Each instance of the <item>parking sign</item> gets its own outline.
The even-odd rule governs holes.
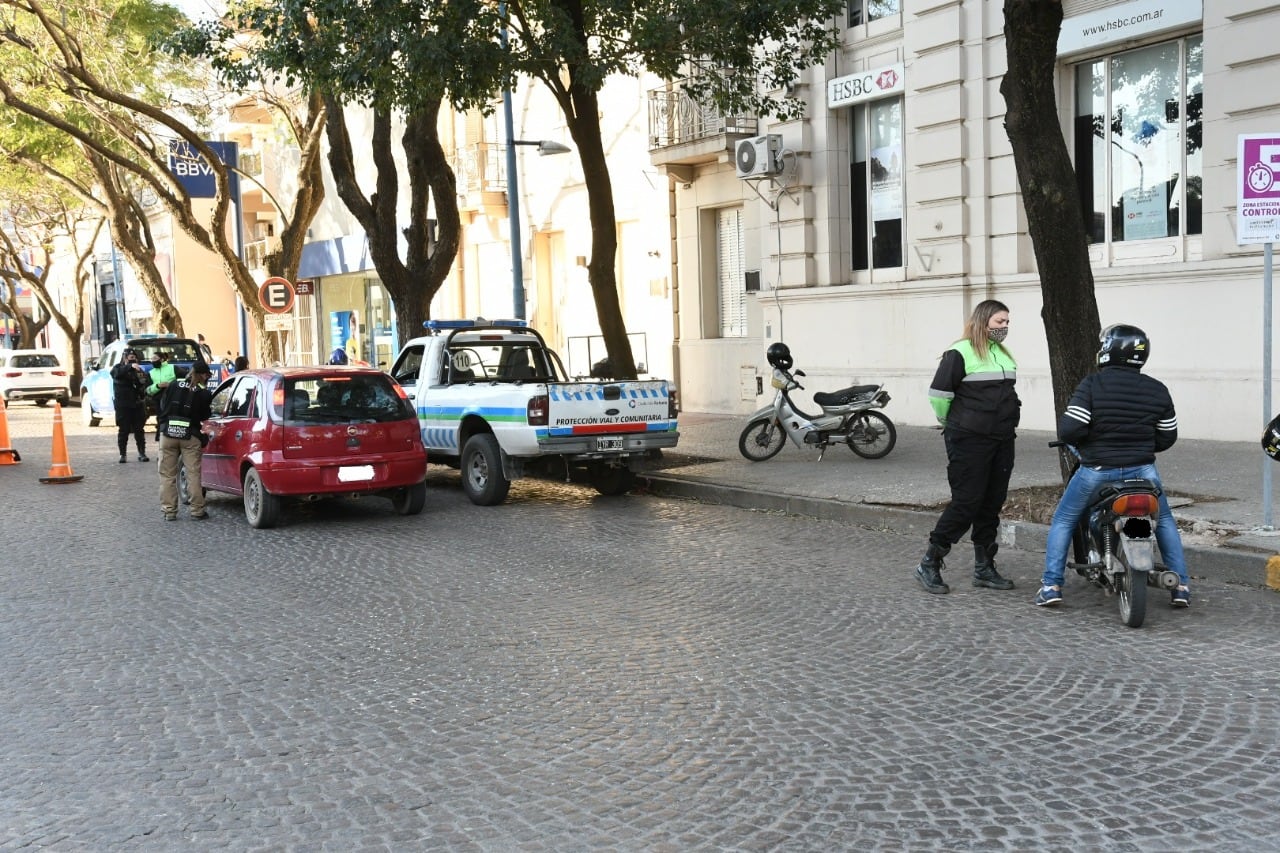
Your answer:
[[[270,277],[263,281],[258,291],[260,303],[267,312],[273,314],[281,314],[290,311],[295,301],[295,290],[291,282],[282,277]]]
[[[1237,243],[1241,245],[1280,242],[1280,133],[1243,135],[1238,136],[1238,174]]]

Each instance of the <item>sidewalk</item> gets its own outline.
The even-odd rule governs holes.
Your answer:
[[[651,492],[749,508],[780,511],[918,535],[923,544],[949,494],[945,473],[946,455],[939,429],[898,425],[898,442],[890,454],[881,460],[862,459],[841,445],[828,448],[821,462],[815,449],[799,449],[789,442],[777,456],[765,462],[749,462],[738,452],[738,439],[747,417],[685,412],[680,415],[680,442],[646,475]],[[1274,491],[1280,491],[1280,465],[1271,462],[1256,443],[1183,439],[1156,461],[1181,527],[1191,576],[1280,589],[1280,531],[1265,529],[1262,499],[1263,462],[1273,464]],[[1020,430],[1012,490],[1033,486],[1060,486],[1057,451],[1048,447],[1052,433]],[[1048,526],[1022,521],[1002,522],[1001,544],[1043,553]],[[1280,524],[1273,493],[1272,524]]]

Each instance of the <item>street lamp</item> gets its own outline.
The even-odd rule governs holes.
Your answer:
[[[572,149],[554,140],[515,140],[512,113],[511,93],[508,88],[503,94],[503,101],[506,137],[506,165],[512,276],[513,280],[513,307],[515,319],[525,319],[525,295],[523,279],[522,246],[520,223],[518,177],[516,159],[516,145],[536,146],[539,156],[545,156],[567,153]]]

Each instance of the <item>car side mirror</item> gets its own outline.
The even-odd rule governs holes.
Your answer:
[[[85,365],[85,369],[89,371],[95,371],[99,369],[99,362],[97,358],[91,358],[86,360]]]

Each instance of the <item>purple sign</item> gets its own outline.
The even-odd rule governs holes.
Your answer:
[[[1238,144],[1238,181],[1237,244],[1280,242],[1280,134],[1239,135]]]

